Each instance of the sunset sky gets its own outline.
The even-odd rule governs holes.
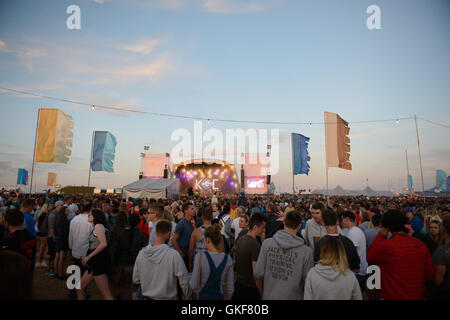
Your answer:
[[[419,159],[414,119],[373,123],[351,123],[357,121],[418,117],[450,126],[450,1],[446,0],[338,0],[157,0],[153,1],[85,0],[1,0],[0,5],[0,86],[100,105],[120,106],[126,109],[197,117],[257,121],[302,122],[323,122],[325,111],[337,113],[350,123],[352,172],[330,167],[329,174],[330,189],[340,185],[347,190],[365,189],[367,181],[374,190],[389,190],[389,181],[396,190],[406,186],[405,148],[408,150],[410,171],[416,190],[421,190]],[[100,188],[119,188],[137,179],[144,145],[150,145],[150,153],[169,153],[175,144],[170,138],[173,131],[182,127],[193,133],[194,120],[103,110],[0,90],[0,187],[15,187],[18,167],[31,171],[38,108],[57,108],[72,116],[74,121],[72,156],[67,164],[37,163],[35,167],[37,190],[45,188],[48,172],[57,172],[60,185],[87,185],[92,130],[110,131],[118,139],[113,173],[93,172],[90,184]],[[323,188],[325,184],[324,125],[265,125],[203,121],[203,129],[263,128],[280,130],[280,172],[271,178],[279,191],[292,191],[290,132],[297,132],[309,137],[310,175],[296,175],[296,185],[302,188]],[[418,119],[425,185],[425,190],[435,186],[435,171],[440,168],[450,174],[450,129]],[[66,27],[67,7],[74,4],[81,8],[81,30],[70,30]],[[366,25],[368,5],[377,4],[381,10],[381,30],[369,30]]]

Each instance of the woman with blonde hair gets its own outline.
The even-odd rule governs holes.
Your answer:
[[[445,240],[440,231],[441,222],[438,220],[431,220],[431,222],[429,224],[429,235],[432,241],[436,244],[436,248],[437,248],[445,244]]]
[[[362,300],[362,293],[357,279],[355,275],[349,268],[347,259],[344,247],[338,237],[326,236],[322,241],[322,245],[319,262],[308,272],[305,283],[304,300]]]
[[[194,260],[194,264],[190,286],[194,292],[193,300],[231,300],[234,290],[234,276],[232,260],[228,254],[222,252],[221,248],[223,237],[220,224],[215,224],[206,228],[204,235],[206,250],[199,251]]]
[[[48,222],[47,218],[49,213],[52,208],[52,205],[50,201],[46,201],[41,208],[39,214],[35,217],[35,221],[37,232],[37,240],[39,244],[39,248],[38,253],[36,259],[35,267],[48,267],[44,259],[47,253],[48,249],[47,243],[48,227]]]

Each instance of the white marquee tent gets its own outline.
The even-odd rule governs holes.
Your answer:
[[[125,198],[131,197],[134,198],[148,198],[161,199],[171,198],[174,196],[179,195],[180,185],[180,179],[141,179],[139,180],[127,185],[122,188],[122,197]]]

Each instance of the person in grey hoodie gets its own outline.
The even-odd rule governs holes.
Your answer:
[[[313,266],[313,250],[309,247],[305,245],[304,240],[296,235],[301,227],[302,218],[299,212],[295,211],[288,211],[284,219],[284,229],[276,232],[273,237],[264,241],[255,267],[254,274],[255,278],[263,278],[263,300],[303,300],[305,280],[308,272]]]
[[[357,279],[355,275],[349,268],[344,247],[341,242],[337,237],[326,237],[323,239],[319,263],[314,266],[307,274],[304,292],[304,300],[362,300],[362,293]]]
[[[179,253],[175,250],[168,247],[167,243],[171,235],[172,225],[168,220],[159,220],[156,229],[156,239],[153,245],[150,244],[140,251],[136,259],[133,271],[133,277],[134,293],[140,286],[142,296],[147,299],[158,300],[176,300],[177,296],[177,279],[178,279],[185,298],[190,297],[192,293],[188,281],[188,273],[185,265]]]

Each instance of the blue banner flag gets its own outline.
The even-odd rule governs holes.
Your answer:
[[[413,186],[413,182],[412,177],[413,176],[409,175],[408,184],[408,189],[409,189],[411,190]]]
[[[28,171],[22,168],[20,168],[19,170],[18,168],[18,173],[17,184],[27,185],[28,179]]]
[[[442,170],[437,170],[436,177],[436,188],[440,190],[446,190],[447,188],[447,174]]]
[[[113,165],[113,161],[115,157],[115,149],[117,144],[116,139],[112,134],[106,131],[95,131],[94,138],[93,151],[92,155],[91,164],[92,171],[99,171],[114,172]]]
[[[295,175],[300,174],[304,174],[308,175],[310,167],[308,162],[310,159],[308,152],[308,143],[310,139],[309,137],[306,137],[300,134],[293,133],[291,134],[292,144],[293,168],[293,174]]]

